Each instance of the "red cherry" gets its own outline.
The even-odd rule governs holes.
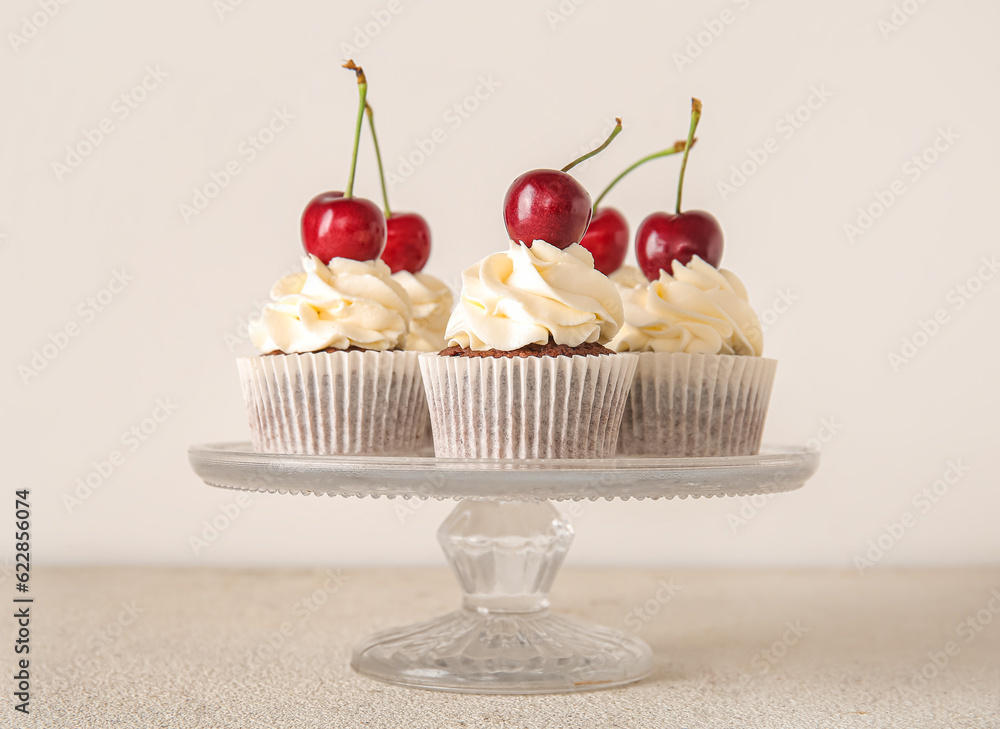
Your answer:
[[[721,226],[714,216],[705,211],[693,210],[677,214],[658,212],[648,215],[640,225],[636,234],[636,254],[640,268],[649,280],[657,280],[661,269],[672,273],[674,260],[686,265],[696,254],[714,267],[718,267],[722,257],[724,240]]]
[[[623,264],[629,245],[629,233],[627,221],[616,208],[598,208],[580,244],[593,254],[596,269],[609,276]]]
[[[423,269],[430,255],[431,237],[429,226],[425,219],[417,213],[402,213],[394,212],[387,218],[387,241],[380,258],[390,267],[393,274],[403,269],[415,274]]]
[[[510,186],[504,199],[504,220],[509,237],[529,247],[534,240],[541,240],[562,249],[582,240],[592,217],[591,197],[577,180],[565,172],[547,169],[538,169],[522,174]]]
[[[378,258],[386,244],[386,221],[380,208],[368,199],[355,197],[345,198],[343,192],[327,192],[319,194],[309,202],[302,215],[301,230],[304,249],[326,263],[334,258],[340,257],[363,261]]]
[[[691,121],[679,175],[675,213],[657,212],[650,215],[641,223],[636,235],[636,252],[639,265],[648,280],[658,280],[661,269],[673,274],[673,264],[676,260],[685,266],[696,254],[716,269],[721,261],[723,249],[723,234],[719,222],[710,214],[704,211],[682,211],[681,206],[685,172],[689,154],[694,142],[694,137],[702,112],[702,102],[696,98],[691,99]]]

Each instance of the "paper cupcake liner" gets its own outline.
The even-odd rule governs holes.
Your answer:
[[[253,447],[257,452],[274,453],[357,455],[412,454],[416,451],[427,427],[428,416],[416,352],[345,351],[257,356],[237,359],[248,413]]]
[[[426,411],[426,424],[422,432],[418,445],[418,451],[422,454],[426,455],[425,451],[433,454],[434,443],[433,436],[433,429],[431,424],[429,410]],[[425,410],[427,409],[425,400]]]
[[[637,360],[636,355],[552,356],[505,358],[446,357],[432,354],[419,357],[432,423],[435,453],[439,457],[476,458],[606,458],[614,456],[620,421]]]
[[[647,352],[638,354],[638,364],[622,420],[617,452],[618,456],[641,455],[666,457],[752,455],[758,453],[777,364],[776,360],[747,356]]]

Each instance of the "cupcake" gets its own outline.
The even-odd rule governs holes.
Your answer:
[[[451,291],[446,284],[433,276],[419,271],[414,273],[401,269],[392,275],[393,280],[401,286],[409,296],[411,304],[411,318],[409,332],[406,341],[406,349],[418,351],[437,352],[446,346],[445,333],[454,303],[454,299]]]
[[[777,361],[763,358],[763,339],[760,321],[749,303],[747,292],[739,277],[726,269],[717,269],[696,255],[685,265],[673,260],[672,275],[661,269],[658,279],[630,289],[623,294],[625,323],[608,346],[617,352],[638,352],[638,365],[622,421],[618,455],[695,456],[754,455],[758,453]]]
[[[604,345],[616,335],[623,321],[622,301],[614,285],[594,267],[592,255],[576,242],[562,249],[537,239],[530,247],[511,240],[507,252],[493,254],[465,270],[460,300],[447,326],[448,347],[437,354],[421,355],[420,360],[431,418],[437,457],[538,458],[606,458],[614,455],[620,421],[637,358],[619,355]]]
[[[264,306],[261,317],[251,323],[251,340],[263,354],[237,360],[248,411],[253,447],[257,452],[278,453],[370,455],[413,453],[426,427],[426,409],[416,352],[403,351],[412,312],[407,293],[391,276],[388,266],[380,260],[364,261],[335,257],[326,264],[314,254],[303,258],[303,271],[282,278],[271,288],[272,301]]]

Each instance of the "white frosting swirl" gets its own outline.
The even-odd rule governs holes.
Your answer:
[[[606,343],[616,334],[623,320],[622,302],[617,290],[606,276],[594,269],[593,256],[576,242],[563,250],[536,239],[530,248],[511,241],[508,251],[491,255],[463,271],[463,287],[459,303],[449,322],[446,333],[449,343],[477,350],[495,349],[509,351],[531,344],[547,344],[551,336],[556,344],[574,347],[586,343]]]
[[[446,284],[433,276],[420,272],[399,271],[392,276],[393,280],[402,286],[410,297],[412,312],[409,334],[406,341],[406,348],[410,350],[437,352],[446,347],[445,332],[454,302],[453,294]]]
[[[620,293],[624,296],[626,291],[641,285],[646,286],[649,282],[645,275],[639,267],[625,264],[621,266],[609,276],[610,280],[618,286]]]
[[[662,270],[659,279],[624,293],[625,323],[609,347],[619,352],[630,351],[673,352],[762,356],[763,350],[763,336],[759,319],[749,303],[746,289],[738,277],[726,269],[719,270],[696,256],[686,266],[673,262],[674,276]]]
[[[302,259],[304,272],[283,277],[271,289],[272,302],[264,306],[261,318],[251,322],[251,338],[255,346],[264,352],[302,353],[320,351],[328,348],[345,349],[353,346],[373,350],[390,350],[404,344],[410,320],[410,302],[406,291],[392,279],[390,269],[382,260],[360,261],[344,258],[334,258],[326,266],[316,257],[311,255]]]

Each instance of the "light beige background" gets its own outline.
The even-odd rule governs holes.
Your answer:
[[[767,354],[781,360],[766,438],[772,442],[822,441],[823,468],[804,490],[769,500],[585,503],[573,507],[579,534],[570,560],[593,563],[794,564],[853,565],[881,535],[886,550],[878,565],[996,562],[1000,554],[997,391],[999,276],[965,300],[957,289],[1000,252],[995,218],[1000,7],[991,2],[794,2],[626,3],[603,0],[479,4],[422,0],[339,2],[99,2],[42,3],[10,0],[0,14],[0,91],[5,102],[0,119],[0,269],[3,273],[3,432],[5,485],[33,489],[35,556],[45,562],[265,563],[438,562],[434,531],[451,505],[257,495],[244,499],[202,485],[187,468],[188,444],[248,437],[234,363],[243,322],[299,253],[298,217],[311,195],[345,185],[356,97],[354,78],[337,66],[351,52],[368,72],[385,155],[392,170],[438,130],[439,143],[391,192],[396,208],[424,213],[433,226],[435,246],[428,271],[454,281],[465,265],[505,245],[500,200],[512,178],[531,167],[560,167],[605,133],[613,116],[623,116],[626,130],[606,153],[578,171],[594,194],[629,162],[686,134],[689,96],[702,97],[706,108],[684,201],[717,214],[727,232],[724,265],[742,276],[767,324]],[[645,214],[672,205],[678,161],[668,159],[633,174],[609,199],[636,226]],[[233,159],[241,170],[203,212],[186,220],[180,207]],[[125,458],[90,496],[76,505],[65,499],[113,449]],[[850,239],[844,228],[897,181],[894,203],[862,235]],[[946,320],[910,360],[894,368],[888,358],[942,309]],[[271,122],[275,109],[293,117],[252,160],[241,144]],[[121,436],[153,413],[159,398],[178,407],[141,443]],[[103,121],[108,132],[74,170],[54,169]],[[68,328],[76,334],[42,370],[30,374],[34,354]],[[720,190],[733,173],[766,145],[769,158],[736,190]],[[370,144],[365,138],[358,187],[362,195],[379,195]],[[191,547],[210,521],[227,511],[238,515],[208,546]],[[964,471],[931,502],[919,494],[948,474],[953,461]],[[132,110],[119,98],[145,80],[148,87]],[[115,294],[102,293],[117,271],[131,280]],[[887,527],[906,519],[901,538],[885,536]],[[912,157],[934,158],[920,171]],[[86,300],[105,297],[99,313]]]

